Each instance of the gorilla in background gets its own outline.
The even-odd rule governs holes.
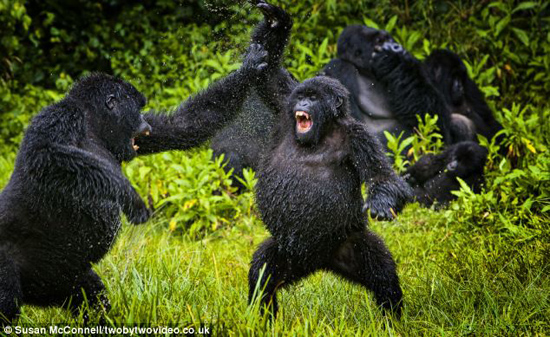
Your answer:
[[[435,202],[443,205],[456,198],[451,191],[460,189],[460,185],[456,177],[461,178],[471,188],[474,193],[480,192],[484,179],[484,168],[487,158],[487,149],[472,141],[465,141],[451,145],[439,155],[430,154],[422,156],[415,164],[408,168],[403,177],[414,189],[414,196],[417,201],[428,207]]]
[[[458,55],[448,50],[434,50],[427,58],[424,62],[424,64],[434,84],[442,94],[451,112],[451,130],[453,141],[470,140],[477,140],[476,134],[480,134],[490,140],[502,127],[496,120],[492,112],[486,102],[484,96],[475,83],[468,75],[466,67]]]
[[[260,159],[267,146],[268,137],[275,122],[276,107],[271,103],[273,100],[272,96],[277,95],[279,90],[289,94],[291,86],[295,85],[296,81],[290,73],[279,66],[285,47],[289,40],[292,23],[290,16],[282,9],[271,5],[263,1],[258,1],[256,6],[264,13],[264,20],[257,26],[252,35],[252,43],[261,43],[268,53],[268,68],[262,72],[259,88],[252,88],[250,93],[237,117],[227,126],[214,136],[211,143],[215,158],[223,155],[226,162],[225,171],[233,170],[234,181],[233,185],[241,190],[243,186],[236,177],[242,179],[242,169],[251,168],[257,171]],[[269,81],[276,83],[277,92],[270,92],[267,85],[260,84]]]
[[[366,127],[349,115],[349,91],[336,80],[328,77],[316,77],[297,85],[288,98],[281,101],[278,119],[259,169],[256,190],[256,200],[262,218],[272,237],[264,241],[254,254],[249,273],[249,302],[253,302],[258,296],[263,309],[269,306],[275,315],[278,307],[276,293],[278,289],[292,284],[320,269],[331,271],[374,292],[377,303],[385,309],[392,309],[400,314],[402,294],[393,258],[381,239],[367,228],[367,220],[363,211],[362,182],[369,186],[367,204],[373,214],[391,218],[391,211],[399,212],[410,196],[411,191],[405,182],[394,173],[377,139],[368,132]]]
[[[32,121],[21,145],[10,181],[0,195],[0,321],[11,321],[18,316],[22,303],[43,306],[65,306],[77,314],[86,298],[91,307],[110,309],[104,286],[99,276],[92,270],[91,264],[99,262],[112,246],[121,225],[120,212],[125,213],[130,223],[139,224],[148,221],[150,212],[121,170],[121,163],[132,159],[136,155],[176,149],[185,149],[201,144],[232,118],[231,112],[239,110],[250,88],[258,78],[258,74],[266,67],[266,53],[260,45],[252,44],[241,68],[185,102],[172,115],[140,114],[145,102],[145,97],[128,82],[102,74],[93,74],[77,82],[64,99],[42,110]]]
[[[434,85],[428,73],[422,63],[405,50],[385,31],[358,25],[353,25],[345,28],[338,40],[337,49],[338,57],[330,62],[323,70],[322,74],[338,79],[350,92],[351,115],[365,123],[373,133],[377,135],[383,144],[387,142],[383,133],[385,131],[398,135],[402,132],[409,136],[418,123],[416,115],[428,113],[438,116],[438,125],[446,143],[452,143],[450,114],[444,98]]]

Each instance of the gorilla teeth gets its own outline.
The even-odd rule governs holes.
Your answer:
[[[135,145],[135,138],[132,138],[131,140],[131,144],[134,150],[136,151],[140,148],[139,147],[138,145]]]
[[[295,114],[295,118],[297,122],[297,128],[298,132],[303,133],[304,133],[310,130],[313,123],[311,120],[310,115],[304,111],[296,111]]]
[[[305,111],[297,111],[296,110],[295,115],[297,119],[300,118],[304,118],[308,120],[310,119],[309,113],[308,115]]]

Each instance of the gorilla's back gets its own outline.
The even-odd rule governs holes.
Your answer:
[[[237,152],[241,157],[244,167],[250,167],[256,170],[262,154],[267,145],[274,121],[274,115],[271,109],[265,105],[260,97],[254,89],[245,102],[242,110],[236,118],[213,138],[211,146],[216,153],[226,153]]]

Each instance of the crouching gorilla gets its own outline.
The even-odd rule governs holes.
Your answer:
[[[474,82],[468,75],[466,67],[458,55],[448,50],[434,50],[424,62],[424,64],[433,82],[443,96],[447,105],[450,109],[451,115],[451,130],[453,141],[477,140],[476,134],[480,134],[490,140],[502,127],[496,120],[492,112],[488,106],[482,93]]]
[[[422,63],[415,58],[400,46],[387,32],[365,26],[353,25],[345,28],[338,40],[337,49],[338,57],[330,62],[323,70],[322,74],[338,79],[350,92],[351,115],[366,124],[372,132],[376,134],[382,143],[387,144],[383,132],[388,131],[397,136],[403,131],[407,137],[411,134],[418,123],[416,115],[427,113],[438,116],[438,125],[446,143],[452,143],[449,111],[441,94],[433,84],[430,77]]]
[[[451,191],[460,189],[460,185],[456,177],[461,178],[475,193],[479,192],[484,181],[484,168],[487,158],[488,153],[486,149],[475,142],[469,141],[464,141],[450,146],[440,154],[435,155],[431,154],[426,155],[421,158],[405,172],[404,177],[409,184],[414,188],[414,196],[417,201],[424,205],[429,207],[435,202],[443,205],[456,198]]]
[[[121,225],[120,212],[124,213],[132,224],[139,224],[147,221],[151,213],[121,171],[121,162],[132,160],[139,148],[140,154],[192,147],[204,141],[230,119],[231,115],[222,113],[227,108],[238,110],[258,72],[265,67],[265,52],[260,45],[252,45],[242,67],[203,92],[189,99],[173,115],[140,114],[145,102],[144,96],[128,83],[104,74],[94,74],[77,82],[65,98],[41,111],[33,120],[26,133],[19,152],[11,179],[0,195],[0,321],[11,321],[18,315],[22,304],[67,306],[74,312],[78,311],[86,297],[91,307],[110,307],[104,292],[105,288],[100,278],[91,268],[91,264],[100,261],[112,245]]]
[[[256,191],[256,200],[263,220],[272,237],[263,242],[253,257],[249,274],[249,302],[259,296],[262,307],[269,306],[275,314],[277,310],[276,292],[279,287],[289,285],[320,269],[330,270],[373,291],[378,304],[385,308],[400,311],[402,294],[394,262],[390,253],[380,238],[369,230],[362,208],[361,183],[365,182],[370,185],[367,204],[375,214],[389,215],[391,209],[398,213],[410,196],[410,187],[393,172],[379,143],[367,130],[365,126],[349,116],[349,92],[337,80],[326,77],[317,77],[306,81],[295,87],[288,100],[288,106],[281,102],[278,121],[273,131],[269,146],[260,166]]]

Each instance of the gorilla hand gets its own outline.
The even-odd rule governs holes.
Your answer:
[[[387,50],[394,53],[405,53],[405,51],[403,47],[399,44],[394,41],[387,41],[381,46],[381,50]]]
[[[246,53],[243,63],[242,68],[247,70],[247,73],[252,73],[255,77],[262,73],[262,71],[266,69],[268,65],[267,60],[268,53],[263,47],[262,45],[258,44],[251,44]]]
[[[371,64],[373,71],[378,76],[383,76],[393,70],[405,60],[411,58],[411,56],[401,45],[394,41],[390,40],[385,42],[381,45],[374,46],[374,51],[371,58]]]
[[[276,28],[280,26],[283,28],[288,28],[289,25],[292,25],[292,21],[289,15],[282,9],[268,3],[263,0],[257,1],[256,7],[260,9],[264,15],[265,19],[271,28]]]
[[[383,183],[375,184],[369,188],[368,197],[363,208],[363,212],[369,210],[372,217],[381,220],[392,220],[403,208],[412,197],[412,188],[399,177],[395,180]]]
[[[137,198],[133,200],[133,205],[129,209],[125,209],[124,212],[126,215],[128,220],[131,224],[136,225],[142,224],[148,221],[151,216],[151,212],[144,203],[141,198]]]

